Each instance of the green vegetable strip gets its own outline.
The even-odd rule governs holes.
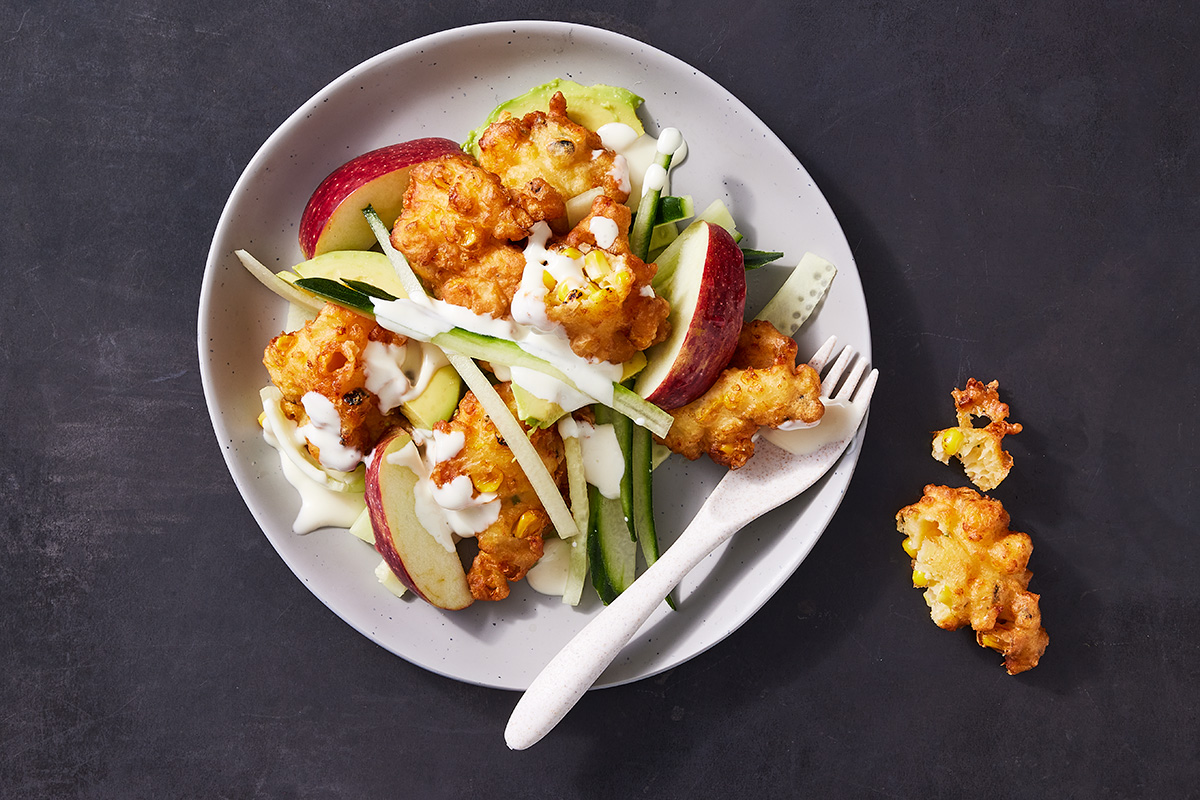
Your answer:
[[[601,502],[606,500],[594,486],[589,486],[589,523],[587,535],[587,542],[593,586],[601,600],[606,606],[617,596],[609,581],[600,545],[599,519]]]
[[[400,281],[409,297],[417,302],[427,302],[428,296],[423,286],[404,256],[391,245],[390,233],[371,205],[362,210],[365,217],[384,253],[392,264]]]
[[[603,580],[596,587],[603,601],[605,596],[600,587],[605,585],[609,593],[607,602],[630,586],[635,579],[637,543],[632,540],[618,499],[608,499],[596,491],[590,495],[591,504],[595,506],[596,524],[596,552],[599,556],[592,564],[593,583],[597,584],[597,568],[602,572]]]
[[[620,484],[620,500],[622,511],[631,539],[637,540],[637,533],[634,527],[634,474],[632,450],[633,444],[632,438],[634,425],[625,415],[613,412],[609,415],[624,458],[624,469]]]
[[[657,560],[659,553],[653,506],[652,479],[653,466],[651,433],[642,424],[634,424],[630,434],[626,476],[631,482],[631,507],[629,512],[632,533],[640,543],[647,567]],[[631,233],[631,250],[643,260],[647,258],[660,192],[651,192],[652,199],[649,203],[645,194],[639,206],[638,224],[642,223],[643,211],[650,218],[644,221],[646,226],[641,238],[636,239]],[[656,160],[665,169],[669,169],[672,156],[660,154]],[[667,601],[674,609],[674,603],[668,595]]]
[[[563,602],[573,606],[577,605],[581,598],[582,590],[588,575],[588,544],[586,532],[589,528],[591,515],[589,510],[588,489],[585,478],[582,451],[582,443],[578,437],[564,437],[564,458],[567,468],[570,504],[573,517],[579,530],[586,534],[567,540],[571,548],[568,563],[568,573],[563,595]]]
[[[372,298],[376,298],[388,301],[398,299],[397,297],[371,284],[353,279],[343,278],[342,282],[351,288],[363,293]]]
[[[373,305],[370,295],[337,281],[321,277],[312,278],[301,278],[296,281],[295,285],[318,296],[328,300],[338,305],[374,317]]]
[[[746,248],[741,248],[744,261],[744,268],[747,270],[752,270],[773,262],[782,258],[784,254],[779,251],[763,251]]]
[[[629,237],[630,247],[633,253],[643,260],[648,256],[651,236],[657,214],[657,209],[662,190],[645,191],[640,199],[635,220]],[[669,169],[673,154],[667,154],[657,153],[655,162],[665,170]]]
[[[634,426],[632,433],[632,449],[631,472],[634,477],[632,485],[633,513],[633,524],[647,567],[655,563],[660,555],[654,516],[652,486],[652,472],[654,468],[653,443],[650,432],[639,426]],[[676,608],[673,598],[668,594],[666,601],[672,610]]]

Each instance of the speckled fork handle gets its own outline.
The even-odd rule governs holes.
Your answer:
[[[515,708],[504,734],[511,749],[525,749],[543,738],[567,713],[642,626],[666,595],[706,556],[751,521],[807,489],[835,463],[857,430],[874,387],[874,370],[859,390],[858,383],[866,365],[860,361],[834,399],[852,400],[860,413],[845,437],[804,456],[794,456],[765,443],[745,467],[729,474],[721,481],[684,532],[650,568],[587,625],[555,657],[533,681]],[[828,398],[854,354],[848,347],[823,380],[823,395]],[[811,359],[823,367],[835,346],[832,339]]]

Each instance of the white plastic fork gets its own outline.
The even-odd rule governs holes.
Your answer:
[[[834,465],[856,433],[867,410],[877,379],[877,369],[863,378],[868,363],[847,346],[822,378],[822,399],[842,405],[847,413],[838,415],[844,428],[841,434],[805,455],[796,455],[760,441],[753,457],[741,468],[730,472],[721,480],[687,528],[662,556],[569,642],[538,675],[515,706],[504,735],[510,749],[524,750],[542,739],[563,718],[635,634],[672,589],[707,555],[753,520],[804,492]],[[833,336],[808,361],[819,373],[823,371],[837,344]],[[843,372],[853,363],[853,368],[842,382]]]

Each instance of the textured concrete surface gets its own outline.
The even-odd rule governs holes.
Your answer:
[[[567,10],[554,3],[113,2],[103,6],[53,0],[0,6],[0,266],[6,303],[0,322],[0,787],[3,797],[916,797],[1182,797],[1200,794],[1200,544],[1196,485],[1200,220],[1197,13],[1190,3],[845,3],[585,2]],[[843,224],[865,283],[881,380],[864,454],[844,506],[807,561],[750,623],[711,651],[657,678],[587,696],[547,743],[521,755],[506,752],[501,734],[515,695],[447,681],[390,655],[337,619],[284,566],[255,525],[227,474],[208,420],[196,362],[196,306],[207,247],[228,191],[261,142],[305,99],[354,64],[406,40],[457,25],[504,18],[568,19],[629,34],[694,64],[742,99],[783,138],[817,180]],[[1017,468],[995,493],[1035,543],[1031,566],[1052,643],[1038,669],[1014,679],[966,633],[937,630],[910,578],[892,516],[929,482],[963,484],[961,474],[928,458],[928,431],[949,424],[949,390],[969,377],[998,378],[1024,433],[1008,440]]]

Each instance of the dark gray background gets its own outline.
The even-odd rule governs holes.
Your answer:
[[[1200,795],[1200,615],[1196,475],[1198,176],[1197,89],[1200,31],[1193,3],[945,3],[589,2],[355,3],[258,1],[81,3],[60,0],[0,6],[0,258],[6,307],[0,326],[0,794],[6,797],[792,797],[1179,797]],[[793,579],[741,630],[709,652],[657,678],[587,696],[550,739],[528,753],[508,753],[501,732],[516,695],[457,683],[417,669],[353,632],[304,589],[259,532],[226,473],[201,394],[195,343],[196,306],[207,248],[225,198],[258,145],[305,99],[354,64],[404,41],[453,26],[503,18],[557,18],[598,25],[644,40],[701,68],[760,114],[811,171],[844,225],[866,287],[881,382],[861,463],[841,512]],[[892,516],[929,482],[962,484],[961,474],[928,458],[928,431],[948,424],[949,390],[969,377],[998,378],[1025,432],[1008,440],[1017,468],[995,494],[1036,543],[1031,565],[1052,642],[1040,667],[1014,679],[966,633],[937,630],[910,578]]]

